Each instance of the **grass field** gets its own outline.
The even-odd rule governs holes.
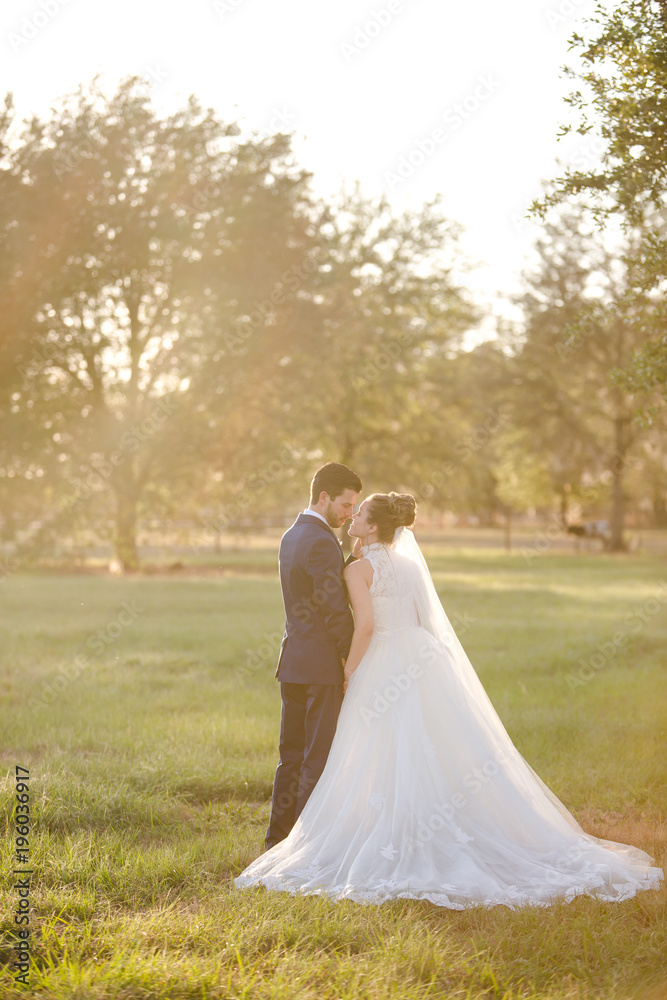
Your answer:
[[[16,574],[0,584],[2,717],[3,855],[0,998],[18,998],[173,998],[374,998],[657,1000],[667,996],[667,889],[645,893],[618,905],[582,897],[547,909],[446,911],[425,902],[402,900],[376,908],[262,891],[237,893],[231,879],[261,851],[276,755],[280,692],[273,675],[283,616],[273,552],[239,572],[133,576]],[[590,833],[642,847],[667,868],[667,684],[667,561],[644,555],[620,557],[552,554],[529,559],[490,550],[450,551],[426,549],[442,600],[517,747]],[[14,915],[18,907],[14,868],[14,766],[28,767],[32,821],[30,840],[31,967],[28,987],[14,983]]]

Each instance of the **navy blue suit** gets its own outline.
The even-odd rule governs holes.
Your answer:
[[[339,540],[332,529],[317,516],[302,513],[282,537],[279,553],[280,577],[286,616],[286,627],[275,676],[280,680],[282,705],[280,743],[280,761],[275,774],[270,819],[265,840],[267,849],[288,835],[324,768],[332,742],[343,697],[343,660],[348,657],[354,626],[343,576],[344,560]]]

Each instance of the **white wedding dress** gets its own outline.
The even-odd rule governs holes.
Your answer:
[[[608,901],[628,900],[639,890],[657,888],[664,874],[642,849],[589,836],[515,749],[445,615],[413,533],[399,528],[391,546],[376,542],[362,550],[374,570],[371,593],[375,625],[370,645],[349,683],[326,767],[289,836],[250,864],[234,881],[238,888],[258,885],[295,894],[316,894],[363,903],[378,903],[397,898],[424,899],[443,907],[545,905],[584,894]]]

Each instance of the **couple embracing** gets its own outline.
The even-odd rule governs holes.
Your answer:
[[[315,472],[309,504],[282,538],[278,559],[287,622],[276,674],[281,686],[280,760],[276,772],[264,852],[234,880],[238,888],[261,885],[268,889],[376,904],[395,898],[425,899],[442,907],[547,905],[582,894],[616,902],[657,886],[664,874],[641,849],[589,836],[515,748],[444,612],[413,531],[417,506],[411,494],[370,494],[354,512],[363,484],[347,466],[330,462]],[[350,518],[354,548],[345,562],[336,531]]]

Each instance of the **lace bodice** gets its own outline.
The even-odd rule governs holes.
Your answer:
[[[374,628],[376,632],[387,632],[419,625],[419,618],[417,613],[413,594],[408,592],[406,584],[409,575],[405,571],[404,558],[393,551],[389,545],[379,542],[362,547],[362,556],[369,561],[373,569],[373,579],[370,589],[374,619]],[[396,573],[399,563],[402,572]]]

